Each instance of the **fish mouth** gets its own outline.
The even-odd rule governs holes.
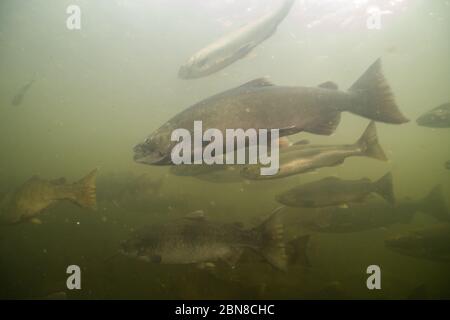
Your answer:
[[[156,158],[155,157],[151,155],[135,154],[133,158],[134,161],[141,164],[154,165],[167,165],[171,164],[167,161],[167,156],[164,156]]]
[[[158,152],[154,152],[150,153],[145,151],[141,144],[137,144],[133,149],[134,153],[133,160],[138,163],[142,164],[153,165],[167,165],[171,164],[170,156],[162,154],[163,153]]]

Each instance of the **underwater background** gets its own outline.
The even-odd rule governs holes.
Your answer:
[[[436,185],[442,185],[447,203],[450,195],[450,174],[443,164],[450,159],[449,129],[434,129],[418,126],[414,120],[427,111],[449,100],[450,70],[450,2],[441,0],[365,1],[297,1],[274,35],[256,48],[245,58],[208,77],[184,81],[177,77],[178,69],[190,55],[219,37],[280,5],[276,0],[149,0],[42,1],[2,0],[0,9],[0,197],[13,190],[33,175],[54,179],[62,176],[73,182],[97,167],[97,211],[83,210],[70,203],[61,203],[45,211],[40,225],[30,223],[0,228],[0,299],[37,299],[65,290],[68,299],[405,299],[417,288],[426,286],[428,298],[450,299],[450,263],[404,256],[389,250],[384,245],[385,236],[436,222],[429,215],[417,213],[412,222],[358,232],[333,234],[313,232],[301,227],[302,208],[285,209],[286,232],[288,236],[311,234],[308,252],[310,267],[298,266],[281,273],[261,261],[245,261],[235,269],[207,272],[190,265],[161,265],[142,262],[117,254],[120,242],[141,226],[170,221],[193,211],[202,210],[211,219],[223,222],[241,222],[247,227],[255,226],[278,205],[274,196],[297,185],[329,176],[351,179],[369,178],[374,180],[392,171],[396,198],[421,199]],[[344,91],[380,56],[383,61],[384,73],[404,114],[413,121],[400,126],[377,123],[379,140],[389,159],[387,163],[364,158],[349,158],[343,165],[272,181],[217,182],[171,175],[168,167],[146,166],[133,161],[133,146],[185,108],[209,96],[263,76],[280,85],[315,86],[331,79]],[[345,112],[334,135],[324,136],[301,133],[289,138],[321,144],[354,143],[370,121]],[[82,268],[82,290],[66,290],[66,267],[73,263]],[[374,263],[382,269],[382,290],[368,290],[366,267]],[[390,13],[381,17],[381,29],[373,30],[366,27],[367,9],[374,5]],[[80,5],[82,15],[80,30],[68,30],[66,8],[72,4]],[[19,89],[34,79],[34,83],[17,106],[10,103]],[[152,183],[130,189],[133,180],[144,174]]]

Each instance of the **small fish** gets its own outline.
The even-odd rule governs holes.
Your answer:
[[[356,202],[363,202],[370,194],[374,192],[380,195],[391,204],[395,203],[392,181],[392,175],[388,173],[377,181],[373,182],[366,178],[358,180],[343,180],[336,177],[329,177],[313,182],[298,186],[277,196],[276,199],[278,202],[287,206],[310,208],[316,208],[334,206]]]
[[[260,174],[261,165],[246,165],[241,170],[241,174],[244,178],[252,180],[263,180],[283,178],[289,176],[313,171],[320,168],[337,166],[343,163],[347,157],[358,156],[369,157],[383,161],[387,160],[385,153],[379,144],[376,130],[375,123],[371,122],[361,137],[356,143],[347,145],[322,145],[296,144],[285,149],[281,150],[279,158],[279,170],[277,174],[264,176]]]
[[[250,249],[256,251],[268,262],[277,269],[286,270],[287,260],[283,238],[283,227],[277,210],[264,222],[256,228],[244,230],[240,224],[223,224],[210,221],[203,217],[190,215],[182,219],[160,226],[149,226],[138,231],[128,240],[122,243],[122,248],[121,252],[127,256],[148,262],[163,264],[196,264],[213,263],[220,260],[234,266],[245,249]]]
[[[12,100],[11,103],[13,106],[17,106],[21,105],[26,95],[32,86],[35,82],[35,78],[34,78],[31,80],[20,89],[16,94]]]
[[[445,163],[445,168],[448,170],[450,170],[450,160]]]
[[[315,134],[329,135],[334,132],[340,121],[341,112],[347,111],[377,121],[396,124],[408,122],[396,105],[393,94],[382,73],[380,58],[352,85],[348,91],[339,91],[334,83],[327,82],[315,88],[307,87],[293,87],[277,86],[264,78],[256,79],[236,88],[231,89],[206,99],[188,108],[176,115],[154,132],[144,142],[134,146],[134,160],[139,163],[150,165],[172,165],[171,156],[172,149],[179,142],[171,141],[172,132],[177,129],[187,129],[193,137],[194,131],[194,121],[202,121],[203,130],[212,129],[217,129],[224,133],[226,129],[232,129],[239,128],[244,130],[253,129],[279,129],[279,137],[292,135],[303,131]]]
[[[295,0],[285,0],[283,4],[279,9],[260,18],[224,36],[202,49],[191,57],[184,65],[180,67],[178,75],[183,79],[190,79],[204,77],[223,69],[236,61],[245,57],[257,46],[262,42],[272,36],[276,31],[278,26],[288,14]]]
[[[450,224],[446,223],[432,225],[419,228],[392,236],[385,239],[385,244],[387,248],[404,255],[425,259],[444,262],[450,262]]]
[[[78,182],[68,184],[64,178],[53,180],[45,180],[35,176],[31,178],[14,192],[10,194],[5,206],[1,208],[0,215],[0,220],[2,224],[15,224],[28,221],[37,224],[42,223],[37,217],[42,211],[62,200],[68,200],[84,208],[94,209],[96,206],[96,187],[95,182],[97,170],[94,170]]]
[[[450,103],[445,103],[435,108],[419,117],[416,121],[418,125],[426,127],[437,128],[450,128]]]

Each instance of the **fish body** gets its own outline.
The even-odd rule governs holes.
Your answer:
[[[442,224],[437,224],[416,229],[387,238],[385,242],[386,247],[394,251],[404,255],[425,259],[446,262],[450,262],[450,224],[446,223]]]
[[[53,180],[45,180],[36,176],[31,178],[14,192],[8,195],[4,206],[0,215],[0,221],[4,224],[14,224],[27,221],[39,221],[36,217],[44,210],[58,202],[64,200],[69,200],[82,207],[89,208],[95,208],[96,202],[95,185],[96,169],[84,178],[77,182],[70,184],[66,183],[64,178]]]
[[[235,263],[239,258],[245,248],[259,252],[271,265],[283,270],[286,266],[286,257],[282,235],[283,230],[277,213],[275,213],[258,228],[245,230],[238,224],[223,224],[210,221],[204,217],[192,216],[160,226],[149,226],[137,231],[131,238],[122,244],[122,253],[128,256],[149,262],[165,264],[192,264],[213,263],[219,260]]]
[[[286,87],[274,85],[265,79],[256,79],[238,87],[213,96],[190,107],[175,116],[154,132],[144,142],[134,146],[134,158],[136,162],[153,165],[172,165],[171,152],[177,142],[171,140],[172,131],[182,128],[188,130],[193,137],[194,121],[202,121],[202,127],[204,131],[208,129],[218,129],[224,134],[226,129],[279,129],[279,137],[287,136],[303,131],[315,134],[329,135],[334,132],[340,120],[341,112],[348,111],[373,120],[391,123],[403,123],[408,121],[401,113],[395,103],[392,93],[381,72],[381,63],[378,59],[347,92],[337,90],[328,83],[315,88],[305,87]]]
[[[448,221],[449,214],[441,186],[435,186],[423,199],[417,200],[404,200],[400,201],[393,206],[385,203],[377,199],[368,203],[356,203],[351,205],[347,208],[337,207],[331,207],[316,209],[309,215],[307,214],[303,215],[300,222],[301,226],[316,232],[333,233],[338,233],[359,232],[388,226],[399,223],[403,224],[410,223],[417,212],[421,212],[434,217],[442,221]]]
[[[418,125],[426,127],[437,128],[450,128],[450,103],[445,103],[435,108],[419,117],[416,121]]]
[[[356,156],[362,156],[374,158],[379,160],[386,161],[387,159],[385,154],[378,142],[375,123],[371,122],[361,137],[355,144],[341,145],[313,145],[303,144],[294,145],[282,150],[279,157],[279,170],[277,174],[264,176],[259,174],[261,165],[248,165],[241,169],[241,174],[244,178],[252,180],[257,180],[278,179],[297,174],[309,172],[320,168],[336,166],[343,164],[346,158]]]
[[[344,180],[334,177],[329,177],[313,182],[298,186],[279,195],[275,198],[278,202],[287,206],[310,208],[314,208],[345,205],[356,202],[363,202],[370,194],[374,192],[379,194],[390,203],[395,203],[392,182],[392,175],[388,173],[375,183],[366,178],[358,180]]]
[[[192,177],[204,181],[215,183],[229,183],[240,182],[244,179],[242,179],[236,166],[230,165],[197,165],[183,165],[171,166],[170,173],[176,176],[185,177]]]
[[[448,170],[450,170],[450,160],[445,163],[445,168]]]
[[[283,4],[279,9],[260,18],[220,38],[195,54],[179,69],[179,77],[183,79],[188,79],[204,77],[219,71],[238,60],[246,56],[257,46],[275,33],[278,26],[288,14],[295,0],[284,0]]]

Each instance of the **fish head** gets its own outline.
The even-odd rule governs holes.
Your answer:
[[[219,59],[214,59],[214,57],[206,53],[200,52],[190,58],[187,62],[180,67],[178,74],[179,78],[184,79],[193,79],[198,78],[209,75],[223,68],[223,61]]]
[[[133,149],[134,153],[134,161],[144,164],[151,165],[168,165],[172,164],[171,159],[171,151],[175,143],[170,140],[170,134],[165,134],[158,131],[148,137],[145,141],[141,143],[136,145]]]

